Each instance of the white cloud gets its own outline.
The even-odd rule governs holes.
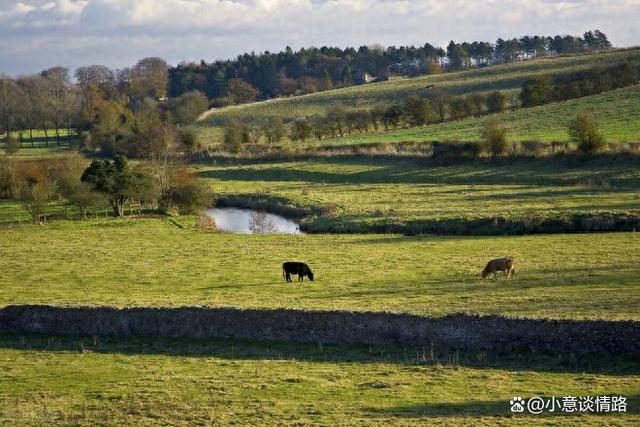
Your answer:
[[[247,51],[278,50],[287,45],[298,47],[314,45],[411,44],[435,43],[442,46],[450,40],[491,40],[528,34],[580,33],[588,29],[599,28],[610,36],[614,43],[622,46],[640,44],[640,29],[636,24],[640,11],[640,0],[326,0],[23,0],[18,3],[0,0],[0,71],[12,73],[31,72],[59,62],[73,67],[95,62],[117,67],[129,65],[147,54],[162,56],[174,63],[184,60],[213,59],[233,56]]]

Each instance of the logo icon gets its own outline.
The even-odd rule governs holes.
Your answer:
[[[524,412],[525,408],[524,405],[525,403],[521,397],[515,397],[511,400],[510,401],[511,411],[515,413],[520,413]]]

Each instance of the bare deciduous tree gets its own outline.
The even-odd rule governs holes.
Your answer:
[[[274,233],[278,231],[277,225],[269,218],[267,213],[262,211],[251,212],[249,226],[250,231],[255,234],[259,234]]]

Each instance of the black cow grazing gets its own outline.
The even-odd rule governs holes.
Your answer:
[[[284,262],[282,266],[283,272],[283,276],[288,283],[292,282],[291,274],[298,274],[298,281],[303,281],[306,275],[312,281],[314,280],[314,276],[311,270],[308,265],[302,262]]]

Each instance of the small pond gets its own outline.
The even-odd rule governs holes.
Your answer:
[[[223,207],[225,208],[211,208],[206,211],[207,215],[215,220],[217,228],[222,231],[241,234],[261,234],[265,233],[274,234],[302,234],[297,223],[279,215],[257,211],[249,209],[231,208]]]

